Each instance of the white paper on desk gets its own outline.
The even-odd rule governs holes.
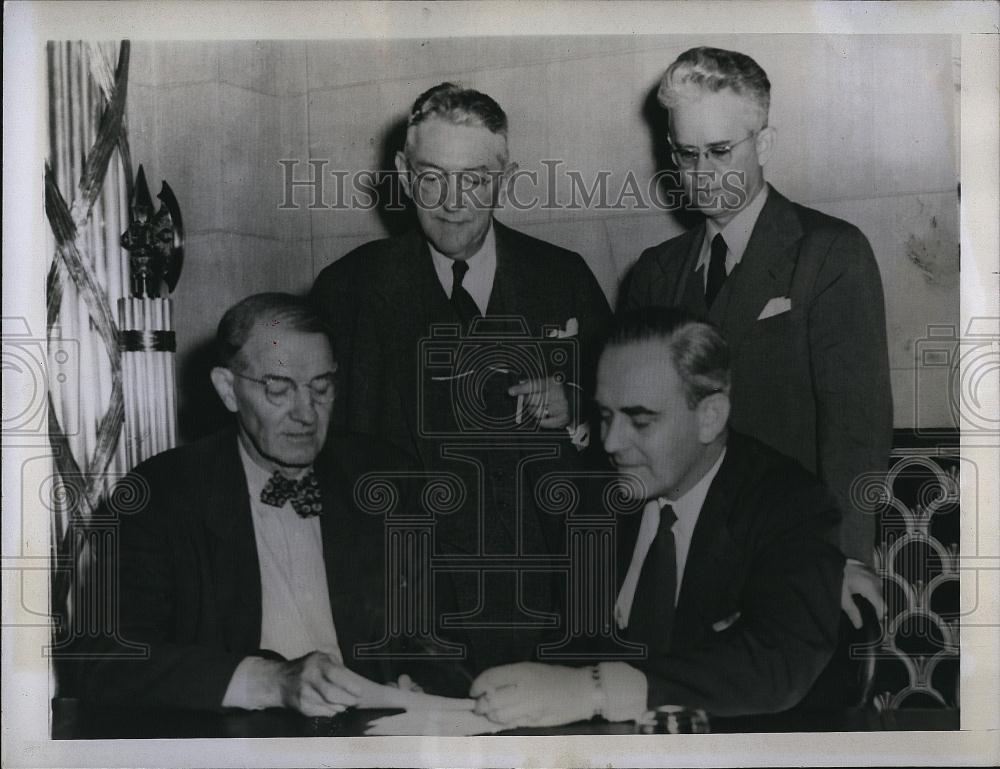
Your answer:
[[[395,708],[410,710],[420,709],[441,710],[463,710],[470,711],[474,709],[476,701],[470,698],[455,698],[432,695],[423,692],[381,684],[357,676],[354,681],[360,685],[357,707],[366,709]]]
[[[379,736],[466,736],[495,733],[507,728],[482,716],[469,711],[420,709],[383,717],[371,722],[365,732],[366,735]]]
[[[386,708],[403,708],[407,710],[450,711],[472,711],[475,706],[476,700],[467,698],[453,698],[434,695],[386,686],[379,686],[377,694],[373,697],[368,693],[363,694],[359,705],[363,707]]]

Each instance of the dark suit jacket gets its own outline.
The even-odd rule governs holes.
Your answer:
[[[136,513],[120,515],[116,557],[111,564],[120,585],[117,628],[119,641],[149,645],[147,659],[113,658],[119,644],[110,638],[91,639],[82,646],[93,658],[80,666],[82,697],[107,703],[208,709],[219,708],[235,668],[243,658],[259,651],[262,615],[261,578],[246,481],[233,430],[226,430],[187,446],[167,451],[135,467],[129,487],[142,489]],[[350,451],[338,451],[334,440],[315,465],[323,496],[321,528],[332,614],[345,665],[376,681],[385,681],[396,672],[354,656],[354,644],[381,640],[384,630],[383,523],[356,510],[351,500],[352,485],[357,476],[371,466],[390,465],[371,445],[352,445]]]
[[[528,554],[541,555],[566,552],[561,518],[536,512],[532,490],[543,473],[580,468],[581,459],[564,431],[546,431],[540,457],[537,440],[511,433],[480,438],[471,459],[461,460],[443,452],[476,440],[475,431],[454,438],[433,434],[422,419],[449,420],[452,401],[444,391],[432,402],[425,394],[431,386],[420,348],[434,324],[456,324],[459,320],[437,276],[425,237],[418,231],[365,244],[324,269],[315,282],[311,297],[330,325],[343,386],[335,403],[334,421],[355,432],[377,435],[412,455],[416,469],[442,477],[449,472],[460,481],[466,501],[459,511],[439,516],[434,527],[437,554],[469,556],[512,552],[515,541]],[[588,391],[598,342],[610,317],[610,308],[597,282],[580,256],[495,223],[497,267],[486,317],[517,316],[525,323],[526,339],[546,338],[546,332],[576,318],[579,328],[576,343],[582,359],[571,376]],[[500,612],[481,621],[505,626],[522,611],[512,603],[513,575],[488,574],[482,587],[472,570],[440,577],[436,594],[439,616],[455,611],[474,613],[484,594],[501,597],[482,601],[488,610]],[[530,658],[537,636],[530,631],[479,627],[464,634],[470,652],[467,667],[470,676],[489,666]],[[551,613],[558,588],[548,573],[525,573],[519,596],[528,612]],[[513,412],[513,400],[504,392],[495,394]]]
[[[678,306],[706,315],[720,327],[732,349],[732,426],[755,437],[799,461],[826,484],[845,513],[840,545],[847,556],[871,564],[873,554],[875,520],[851,503],[851,484],[863,473],[886,470],[892,439],[893,422],[883,292],[879,271],[867,239],[854,225],[793,203],[771,188],[740,264],[727,279],[710,312],[705,307],[703,282],[695,267],[705,233],[705,225],[646,250],[631,271],[621,305],[625,309],[651,305]],[[770,298],[791,297],[791,312],[756,320]]]
[[[751,438],[731,432],[725,458],[707,494],[693,534],[669,642],[647,650],[648,659],[636,665],[648,675],[648,707],[670,704],[702,708],[718,716],[782,711],[798,704],[831,657],[837,642],[843,558],[836,545],[839,514],[827,491],[797,464]],[[634,551],[641,515],[621,516],[618,532],[618,585],[623,579]]]
[[[424,235],[417,229],[400,236],[366,243],[325,268],[316,279],[310,296],[329,324],[344,385],[335,405],[335,419],[352,431],[383,436],[420,458],[437,446],[421,443],[418,424],[419,398],[417,383],[420,339],[428,336],[431,325],[457,322],[438,279]],[[598,346],[611,316],[606,297],[581,256],[494,222],[498,263],[487,313],[522,316],[532,337],[541,337],[546,328],[564,327],[571,317],[579,322],[578,344],[583,356],[581,373],[587,385]]]

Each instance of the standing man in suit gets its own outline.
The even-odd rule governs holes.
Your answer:
[[[838,509],[824,487],[799,465],[756,440],[727,429],[731,400],[729,347],[715,328],[678,309],[649,308],[621,315],[598,365],[596,394],[604,448],[620,473],[624,494],[646,502],[642,515],[619,515],[616,541],[618,590],[613,619],[628,640],[646,646],[646,657],[632,664],[616,661],[581,667],[521,663],[488,670],[474,682],[470,695],[480,698],[476,710],[506,725],[549,726],[601,716],[613,721],[638,719],[646,710],[665,705],[696,707],[721,716],[783,711],[800,702],[836,647],[843,557],[837,547]]]
[[[505,204],[508,182],[517,165],[509,161],[507,115],[489,95],[444,82],[418,97],[409,116],[405,145],[394,159],[403,188],[414,203],[418,227],[400,236],[367,243],[324,269],[314,284],[311,296],[334,330],[334,347],[343,366],[345,388],[344,409],[334,415],[353,430],[386,438],[408,452],[423,472],[460,480],[462,505],[436,521],[436,554],[494,563],[494,569],[453,570],[436,582],[437,619],[450,612],[444,635],[461,634],[469,676],[493,664],[531,657],[544,630],[555,631],[558,587],[548,573],[497,566],[497,559],[545,556],[566,551],[561,521],[539,512],[532,492],[541,474],[580,467],[579,450],[593,349],[611,313],[599,285],[579,255],[515,231],[494,220],[494,211]],[[569,355],[549,351],[566,344]]]
[[[355,656],[355,644],[377,641],[381,635],[384,572],[381,522],[354,509],[352,498],[353,482],[370,464],[363,446],[323,454],[335,391],[336,365],[323,323],[305,299],[269,292],[244,299],[225,313],[217,329],[219,363],[211,372],[212,384],[235,419],[235,426],[189,445],[164,452],[137,466],[125,485],[136,497],[136,512],[121,513],[116,565],[120,588],[116,639],[92,640],[80,675],[83,698],[110,704],[202,709],[288,707],[313,716],[332,715],[354,704],[392,703],[394,693],[374,681],[388,680],[380,667]],[[149,648],[140,659],[120,653],[122,644]],[[98,596],[94,605],[103,605],[108,596]]]
[[[646,250],[631,271],[621,307],[625,309],[654,305],[682,307],[706,316],[720,327],[732,349],[734,386],[732,425],[799,461],[828,486],[844,513],[840,547],[848,557],[841,604],[857,628],[862,620],[851,595],[862,594],[880,613],[884,608],[879,580],[871,570],[876,522],[852,501],[852,484],[865,473],[886,470],[892,439],[892,411],[883,291],[878,268],[866,237],[853,225],[789,201],[763,180],[763,168],[775,149],[775,130],[767,125],[771,87],[765,72],[753,59],[741,53],[702,47],[682,53],[661,79],[657,100],[669,111],[669,140],[687,201],[705,215],[705,221],[691,231]]]

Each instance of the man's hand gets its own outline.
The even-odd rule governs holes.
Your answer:
[[[469,695],[478,698],[475,711],[493,721],[509,726],[552,726],[590,719],[595,711],[595,686],[589,668],[577,668],[528,662],[492,667],[473,681]]]
[[[296,710],[308,716],[331,716],[357,704],[367,681],[351,671],[325,653],[316,651],[295,660],[282,663],[278,669],[277,681],[281,706]]]
[[[859,595],[869,602],[875,610],[878,617],[884,616],[886,609],[886,605],[882,595],[882,587],[880,578],[869,568],[864,564],[853,559],[848,559],[845,564],[841,600],[842,609],[848,616],[852,624],[856,629],[860,629],[863,623],[862,616],[853,599],[853,595]]]
[[[523,381],[508,389],[508,394],[514,397],[524,397],[521,409],[523,416],[537,418],[540,427],[547,429],[561,429],[570,425],[574,417],[564,384],[558,383],[554,377],[550,377]]]
[[[390,681],[385,685],[392,688],[396,688],[402,691],[407,691],[421,693],[425,690],[408,675],[404,673],[399,676],[398,680],[394,682]]]

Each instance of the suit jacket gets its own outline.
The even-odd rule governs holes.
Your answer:
[[[312,298],[329,323],[344,386],[334,406],[334,421],[354,431],[384,438],[412,455],[417,471],[458,478],[466,499],[461,509],[435,520],[436,553],[477,558],[487,553],[505,555],[520,547],[522,554],[541,555],[566,552],[561,518],[537,511],[533,491],[538,478],[546,473],[580,468],[582,459],[564,431],[548,431],[541,443],[532,436],[493,432],[462,458],[446,453],[476,441],[476,430],[450,437],[437,433],[427,425],[455,427],[454,401],[444,385],[433,383],[427,369],[426,342],[435,324],[460,323],[437,276],[425,237],[417,229],[401,236],[367,243],[325,268],[314,283]],[[596,347],[611,313],[601,288],[580,256],[495,223],[497,264],[486,319],[516,315],[523,323],[524,337],[504,337],[500,346],[511,351],[519,345],[539,346],[538,340],[575,317],[579,328],[576,341],[581,360],[565,374],[589,392]],[[491,614],[476,616],[481,627],[460,632],[453,624],[447,635],[460,635],[470,650],[466,666],[470,676],[489,666],[530,658],[539,636],[528,628],[487,628],[482,623],[505,626],[528,613],[551,613],[558,602],[558,588],[549,573],[526,573],[520,588],[514,588],[514,574],[486,573],[482,585],[473,571],[439,576],[436,593],[438,615],[457,612],[476,614],[481,602]],[[487,407],[513,410],[513,399],[505,394],[510,382],[501,382],[494,393],[486,393]],[[511,600],[517,589],[523,606]],[[455,340],[454,350],[465,344]]]
[[[458,322],[436,274],[425,237],[417,229],[400,236],[366,243],[325,268],[316,279],[310,295],[330,326],[344,385],[335,405],[335,419],[353,431],[384,436],[419,458],[435,448],[421,443],[418,419],[420,404],[417,384],[419,340],[428,336],[431,325]],[[532,337],[541,337],[546,329],[565,326],[569,318],[577,318],[579,347],[583,355],[581,375],[588,386],[598,345],[611,317],[607,299],[580,255],[513,230],[494,220],[497,264],[487,315],[516,315],[523,318]]]
[[[126,488],[139,489],[136,513],[120,514],[116,553],[110,565],[120,586],[116,637],[96,638],[82,644],[91,659],[81,666],[79,687],[84,698],[108,703],[207,709],[219,708],[235,668],[244,657],[258,653],[262,618],[261,578],[246,480],[233,430],[225,430],[192,444],[159,454],[135,468]],[[346,666],[376,681],[387,681],[394,673],[378,663],[354,657],[354,644],[379,641],[384,632],[383,523],[357,511],[351,500],[352,481],[369,466],[389,464],[372,447],[353,446],[349,452],[329,449],[315,462],[322,493],[321,531],[332,616]],[[124,644],[148,644],[145,659],[114,657]]]
[[[647,659],[635,665],[647,674],[649,708],[670,704],[701,708],[721,716],[782,711],[799,703],[832,655],[837,643],[843,558],[836,545],[839,513],[828,492],[796,463],[751,438],[731,432],[726,455],[708,491],[693,534],[669,640],[647,648]],[[622,583],[635,546],[641,516],[634,514],[620,517],[618,532],[618,585]]]
[[[879,271],[867,239],[854,225],[793,203],[771,188],[741,261],[727,279],[710,312],[705,305],[702,275],[694,271],[705,234],[705,225],[646,250],[631,271],[621,305],[625,309],[653,305],[682,307],[706,316],[718,325],[731,347],[733,377],[731,422],[734,428],[754,436],[800,462],[826,484],[845,513],[840,545],[847,556],[871,564],[873,556],[875,520],[851,503],[851,485],[862,473],[885,471],[892,442],[893,419],[883,293]],[[791,311],[758,320],[761,311],[775,296],[791,299]]]

